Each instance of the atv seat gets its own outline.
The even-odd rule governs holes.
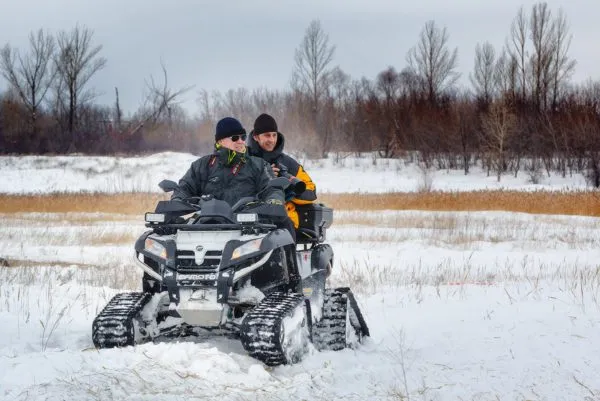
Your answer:
[[[324,241],[326,236],[326,229],[330,227],[333,221],[333,209],[330,208],[321,203],[312,203],[314,204],[296,205],[296,211],[298,212],[299,220],[299,226],[296,230],[296,242],[301,244],[308,243],[319,243]]]

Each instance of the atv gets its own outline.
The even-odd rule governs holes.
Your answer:
[[[220,200],[205,196],[179,200],[159,201],[154,212],[144,214],[148,229],[135,243],[134,261],[143,270],[142,292],[121,293],[114,296],[94,320],[92,327],[92,340],[97,348],[123,347],[164,338],[197,335],[202,332],[215,332],[238,338],[249,355],[271,366],[298,362],[308,350],[311,342],[317,350],[337,350],[355,346],[369,335],[369,330],[350,288],[326,288],[326,280],[333,266],[333,249],[325,242],[325,235],[333,220],[333,210],[322,204],[296,206],[300,217],[296,244],[287,229],[278,227],[277,223],[286,215],[283,207],[259,201],[257,197],[244,198],[232,206]],[[286,178],[275,178],[268,183],[284,189],[290,185]],[[158,185],[166,192],[176,190],[176,182],[165,180]]]

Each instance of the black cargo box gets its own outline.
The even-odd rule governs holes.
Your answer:
[[[330,227],[333,221],[333,209],[328,207],[321,203],[313,203],[315,204],[299,205],[295,205],[299,216],[299,227],[298,231],[307,233],[308,234],[312,234],[320,241],[325,239],[325,230]]]

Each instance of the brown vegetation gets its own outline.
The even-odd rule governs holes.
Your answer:
[[[537,191],[533,192],[505,191],[447,192],[410,193],[368,194],[355,195],[349,194],[334,194],[320,196],[321,200],[338,210],[418,210],[441,211],[507,211],[542,214],[552,214],[600,216],[600,194],[591,191],[581,192],[559,192]]]
[[[542,214],[550,214],[600,216],[600,194],[595,191],[566,192],[536,191],[532,192],[510,191],[474,191],[468,192],[387,193],[383,194],[321,194],[318,200],[337,210],[417,210],[440,211],[509,211]],[[0,213],[38,212],[46,213],[94,212],[139,215],[149,211],[153,211],[157,201],[167,199],[168,195],[147,193],[112,194],[63,194],[28,196],[22,195],[0,195]]]
[[[136,193],[125,193],[113,195],[109,194],[93,194],[59,194],[37,195],[32,196],[24,195],[4,195],[0,196],[0,213],[34,212],[45,213],[93,212],[104,213],[129,214],[138,214],[154,210],[156,203],[160,200],[168,199],[168,195],[160,194]]]

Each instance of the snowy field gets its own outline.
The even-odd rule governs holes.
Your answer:
[[[64,214],[3,214],[0,209],[0,256],[11,261],[11,267],[0,267],[0,399],[13,400],[387,400],[600,400],[600,299],[600,232],[597,218],[513,213],[389,211],[337,212],[327,238],[335,252],[335,263],[330,285],[351,285],[370,327],[371,338],[359,349],[334,352],[312,352],[300,364],[269,368],[246,355],[237,340],[214,337],[97,351],[91,341],[91,323],[96,314],[117,291],[138,290],[141,274],[131,262],[133,240],[145,230],[140,216]],[[89,158],[88,170],[83,169],[84,158],[2,158],[0,172],[4,178],[0,192],[10,193],[87,190],[124,191],[132,178],[123,172],[137,170],[133,159]],[[339,180],[351,177],[360,192],[410,190],[409,165],[396,170],[377,188],[370,180],[389,171],[384,167],[333,166],[318,168],[309,169],[323,192],[345,192]],[[434,187],[459,189],[494,187],[495,179],[475,174],[466,178],[460,172],[434,176]],[[193,158],[182,159],[178,169],[158,170],[156,160],[166,154],[138,159],[150,181],[180,176]],[[544,185],[554,188],[583,187],[574,176],[570,182],[550,179]],[[500,183],[512,188],[534,188],[524,178]],[[24,183],[21,173],[32,177]],[[329,178],[320,182],[317,173]]]
[[[152,156],[119,158],[94,156],[41,157],[37,156],[25,157],[0,156],[0,193],[34,193],[90,191],[95,192],[158,192],[157,183],[164,179],[178,180],[197,157],[189,154],[177,153],[160,153]],[[489,189],[547,190],[578,189],[587,187],[584,179],[580,173],[565,177],[555,174],[549,176],[543,171],[538,172],[538,184],[533,184],[529,172],[521,171],[517,177],[504,175],[499,183],[492,171],[490,176],[475,166],[467,177],[462,170],[440,170],[424,171],[412,163],[395,159],[374,159],[370,156],[361,158],[352,157],[311,160],[298,159],[318,186],[319,193],[343,193],[412,192],[421,189],[427,181],[433,190],[454,191]]]

